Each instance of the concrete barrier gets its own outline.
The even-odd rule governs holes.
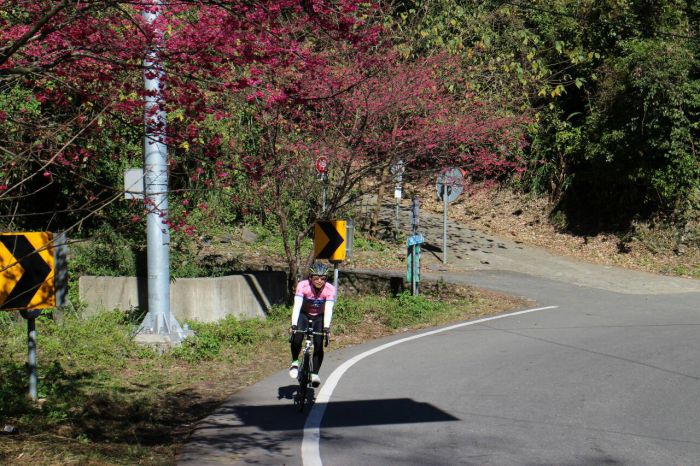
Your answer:
[[[233,314],[239,317],[264,317],[272,305],[287,303],[287,277],[284,271],[259,271],[209,278],[176,278],[171,285],[171,311],[179,321],[194,320],[205,322],[214,322]],[[126,277],[105,277],[83,276],[78,279],[80,300],[87,304],[86,315],[102,309],[116,309],[127,310],[135,308],[147,310],[147,282],[146,278]],[[395,295],[408,288],[404,273],[395,271],[361,270],[341,270],[339,276],[339,293],[343,296],[359,296],[371,294]],[[425,292],[433,291],[441,285],[438,281],[425,278],[421,283],[421,289]]]
[[[232,314],[241,317],[264,317],[273,304],[283,304],[287,301],[286,286],[286,274],[282,272],[250,272],[220,277],[202,278],[182,278],[174,280],[170,285],[171,311],[179,321],[194,320],[205,322],[214,322]],[[138,277],[107,277],[83,276],[79,279],[79,297],[87,305],[86,313],[90,314],[102,309],[116,309],[127,310],[135,308],[147,310],[147,279]]]

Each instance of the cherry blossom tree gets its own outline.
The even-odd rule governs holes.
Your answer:
[[[329,218],[342,213],[361,195],[375,189],[379,191],[380,202],[390,166],[400,159],[410,168],[415,178],[422,177],[431,179],[444,166],[461,166],[472,178],[496,179],[521,169],[517,153],[522,144],[522,116],[499,116],[499,109],[480,100],[461,78],[460,63],[444,55],[406,62],[402,60],[389,44],[377,42],[359,53],[356,48],[327,47],[312,72],[301,72],[302,77],[293,79],[297,87],[287,87],[285,96],[252,102],[259,135],[256,150],[240,157],[241,167],[257,189],[250,192],[257,202],[276,216],[283,236],[289,269],[295,273],[313,258],[300,256],[302,240],[308,235],[316,219]],[[329,160],[330,181],[325,209],[321,204],[323,186],[314,173],[314,161],[322,155]],[[278,75],[268,77],[265,81],[274,82]]]
[[[255,86],[255,98],[275,99],[285,92],[261,81],[260,77],[278,71],[312,67],[317,53],[313,48],[314,37],[322,35],[327,40],[361,44],[366,39],[357,35],[359,1],[291,0],[181,1],[163,4],[163,14],[151,25],[141,18],[142,10],[156,7],[153,2],[48,0],[36,1],[0,0],[0,87],[1,91],[0,134],[0,210],[9,226],[23,215],[36,216],[36,224],[66,226],[66,217],[77,223],[99,213],[120,198],[119,168],[139,159],[143,120],[142,60],[146,50],[156,47],[166,69],[164,101],[159,103],[169,113],[168,138],[173,172],[185,178],[210,174],[214,180],[229,177],[224,164],[216,164],[214,172],[202,172],[200,166],[220,157],[222,135],[212,131],[212,121],[225,121],[232,114],[227,95],[244,93]],[[226,132],[223,123],[218,132]]]
[[[316,219],[340,214],[364,191],[383,188],[387,183],[387,168],[400,159],[415,173],[430,173],[449,165],[461,166],[473,177],[495,178],[518,169],[518,159],[512,155],[520,144],[519,117],[501,114],[499,108],[481,101],[463,78],[462,64],[445,55],[409,60],[400,57],[381,23],[381,12],[375,4],[353,0],[218,0],[184,0],[164,4],[160,18],[151,24],[142,20],[141,11],[155,6],[150,2],[44,0],[39,2],[0,0],[0,83],[4,109],[0,115],[0,165],[0,212],[8,224],[23,215],[35,215],[44,227],[78,225],[92,217],[102,222],[108,209],[123,209],[121,217],[139,219],[138,211],[115,201],[121,198],[120,170],[140,158],[143,127],[142,63],[145,51],[156,48],[165,68],[163,101],[158,104],[167,111],[171,179],[170,196],[181,196],[182,216],[171,218],[172,227],[192,233],[187,214],[193,207],[203,208],[192,190],[228,189],[236,203],[272,214],[281,228],[292,280],[301,266],[300,243]],[[322,154],[330,159],[330,180],[325,210],[320,203],[322,185],[312,176],[313,161]]]

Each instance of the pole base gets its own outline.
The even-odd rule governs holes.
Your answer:
[[[177,334],[173,335],[146,334],[140,333],[135,336],[134,341],[142,345],[152,347],[158,354],[163,354],[168,352],[174,348],[181,345],[184,338],[180,338]]]
[[[162,316],[149,312],[145,317],[135,335],[135,342],[153,347],[158,351],[162,353],[181,345],[182,341],[186,338],[194,335],[194,332],[187,327],[183,328],[174,316],[170,315],[169,324],[164,326],[165,320]]]

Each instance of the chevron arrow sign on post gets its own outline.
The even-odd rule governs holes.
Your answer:
[[[315,226],[314,243],[314,251],[317,259],[326,259],[332,262],[337,262],[345,260],[346,256],[346,248],[345,244],[346,232],[346,221],[342,220],[336,220],[332,221],[318,221]]]
[[[54,260],[52,234],[48,232],[34,232],[30,233],[0,233],[0,310],[31,310],[55,307]]]

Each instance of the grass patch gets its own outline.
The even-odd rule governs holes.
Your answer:
[[[122,312],[105,312],[85,318],[70,314],[58,322],[45,315],[37,319],[40,403],[31,403],[26,397],[26,323],[4,315],[0,322],[0,423],[18,426],[21,434],[0,436],[0,463],[65,464],[173,464],[194,423],[209,414],[235,391],[285,367],[289,360],[287,337],[290,309],[280,305],[271,311],[267,320],[228,318],[216,323],[189,322],[197,335],[169,354],[162,355],[134,343],[132,337],[135,326],[133,316]],[[438,297],[401,295],[397,297],[373,296],[339,299],[334,318],[332,348],[338,348],[402,330],[473,318],[506,310],[523,304],[500,296],[472,294],[447,300]]]
[[[355,234],[353,240],[355,249],[360,252],[373,251],[379,252],[383,252],[394,249],[384,241],[373,238],[364,234],[360,231],[356,229]]]

